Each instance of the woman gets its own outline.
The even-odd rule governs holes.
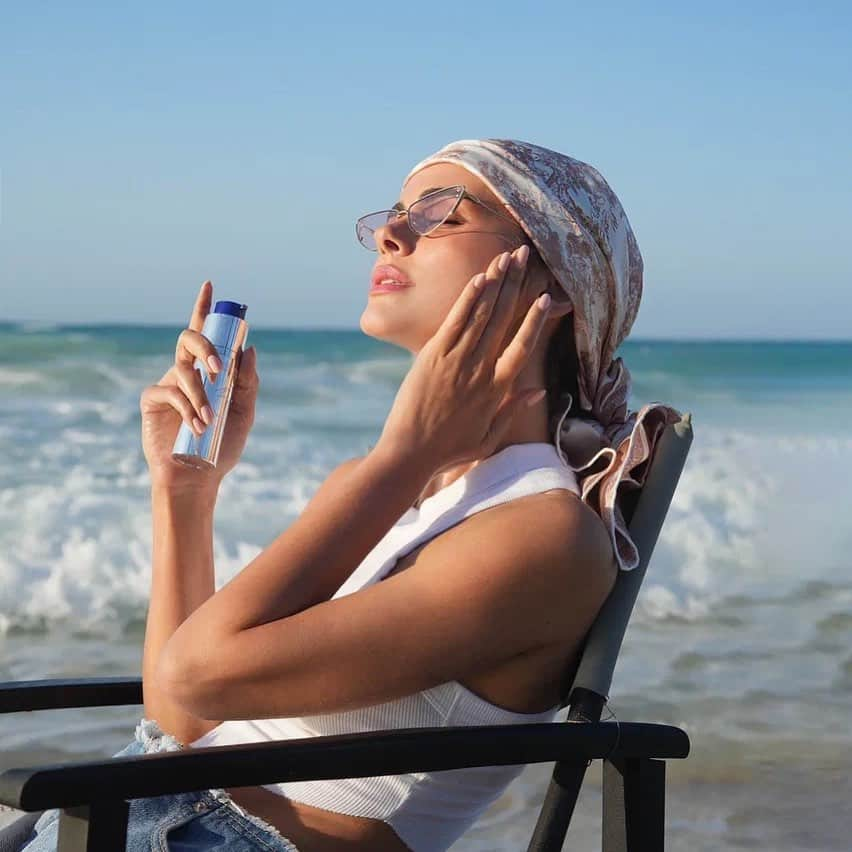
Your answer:
[[[296,522],[221,590],[214,591],[212,519],[220,479],[237,464],[252,425],[259,381],[254,346],[243,354],[217,470],[200,472],[174,464],[170,451],[181,420],[202,431],[206,399],[194,363],[216,355],[200,331],[213,299],[209,281],[201,287],[188,328],[179,336],[174,366],[141,397],[143,447],[152,477],[154,564],[143,660],[144,713],[134,741],[121,754],[395,727],[551,721],[559,707],[561,684],[620,569],[634,568],[637,555],[619,508],[618,487],[650,456],[659,431],[680,414],[661,404],[627,415],[628,371],[612,354],[631,327],[641,297],[641,257],[620,203],[595,169],[556,152],[515,140],[461,140],[420,162],[407,177],[395,209],[361,217],[357,236],[378,255],[361,329],[416,354],[374,448],[333,470]],[[470,770],[265,785],[132,802],[127,849],[149,849],[152,842],[204,848],[434,852],[450,847],[524,767],[479,767]],[[29,850],[54,848],[56,811],[44,815]]]

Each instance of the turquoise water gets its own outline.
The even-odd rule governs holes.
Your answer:
[[[694,744],[690,759],[669,763],[669,849],[846,849],[842,811],[851,793],[848,721],[852,712],[852,499],[852,343],[678,342],[627,340],[620,351],[634,378],[630,408],[661,400],[693,415],[695,441],[662,532],[617,666],[610,705],[618,718],[673,722],[687,729]],[[179,327],[69,326],[0,323],[0,679],[139,673],[151,554],[147,472],[139,440],[139,395],[171,366]],[[217,582],[228,581],[297,516],[333,466],[374,444],[412,357],[360,332],[250,330],[262,379],[255,424],[243,460],[222,485],[214,535]],[[0,749],[3,754],[65,759],[116,752],[131,736],[137,708],[3,717]],[[456,850],[525,848],[549,769],[531,766]],[[590,770],[590,789],[582,799],[569,838],[581,849],[597,846],[597,772]]]

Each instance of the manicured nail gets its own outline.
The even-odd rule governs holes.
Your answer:
[[[529,256],[529,247],[527,244],[523,244],[520,248],[516,250],[516,254],[517,262],[520,267],[523,267],[527,260]]]
[[[201,411],[202,418],[205,423],[209,425],[212,422],[213,416],[212,408],[208,405],[204,405]]]
[[[548,310],[551,303],[551,297],[549,293],[544,293],[538,298],[537,303],[538,307],[544,311]]]
[[[203,433],[206,427],[197,417],[193,417],[193,426],[195,430],[199,436]]]
[[[498,261],[498,268],[500,272],[505,272],[508,267],[511,260],[511,253],[503,253]]]
[[[221,370],[222,366],[221,361],[218,357],[214,355],[209,355],[207,361],[208,365],[212,371],[217,372]]]

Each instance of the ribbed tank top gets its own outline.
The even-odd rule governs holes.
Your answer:
[[[349,815],[381,819],[388,823],[413,852],[442,852],[460,837],[524,769],[522,764],[359,778],[278,783],[263,786],[272,792],[312,806]],[[536,442],[510,445],[482,461],[458,479],[426,499],[417,507],[409,508],[332,597],[337,598],[357,591],[386,577],[401,556],[478,511],[527,495],[560,488],[581,494],[573,471],[561,460],[553,444]],[[191,744],[192,748],[415,727],[515,724],[552,722],[560,706],[538,713],[516,713],[486,701],[454,680],[397,700],[348,711],[309,716],[225,721]]]

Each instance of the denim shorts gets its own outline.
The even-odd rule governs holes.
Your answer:
[[[241,809],[222,788],[130,800],[128,822],[126,852],[168,852],[179,849],[183,852],[210,850],[231,850],[239,852],[298,852],[296,845],[281,835],[276,828],[260,818]],[[180,750],[186,748],[160,729],[154,720],[142,719],[136,729],[134,741],[112,757],[120,757],[165,751]],[[55,852],[58,841],[59,809],[52,809],[44,812],[34,826],[33,833],[20,852]]]

